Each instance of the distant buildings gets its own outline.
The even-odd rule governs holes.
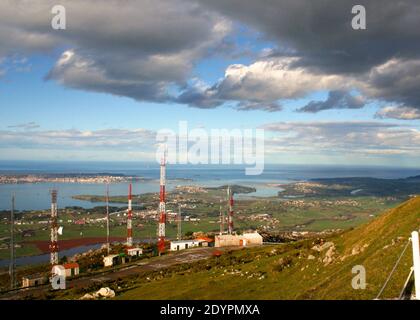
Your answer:
[[[64,269],[65,268],[66,277],[72,277],[78,275],[80,271],[79,264],[77,263],[68,263],[63,265]]]
[[[34,275],[30,275],[22,277],[22,287],[25,288],[46,284],[48,280],[48,278],[46,275],[42,274],[32,274]]]
[[[133,257],[139,256],[143,254],[143,252],[142,248],[136,247],[134,248],[128,248],[127,251],[127,255]]]
[[[170,246],[170,251],[178,251],[187,249],[195,247],[206,247],[214,240],[207,238],[197,238],[199,239],[189,240],[183,240],[171,241]]]
[[[105,256],[103,260],[105,268],[106,267],[111,267],[115,265],[119,264],[120,256],[116,254],[112,255]]]

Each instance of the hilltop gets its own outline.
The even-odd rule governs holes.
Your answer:
[[[374,299],[384,283],[413,230],[418,229],[420,222],[420,197],[416,197],[388,211],[369,223],[337,235],[321,239],[314,239],[285,244],[243,249],[224,254],[219,258],[214,257],[204,262],[180,266],[168,269],[162,273],[145,278],[140,276],[116,294],[118,299]],[[411,250],[407,250],[381,298],[397,298],[412,265]],[[352,288],[351,281],[354,276],[351,271],[354,265],[364,265],[367,276],[367,286],[365,290],[356,290]]]
[[[420,193],[420,176],[415,176],[411,177],[398,179],[389,179],[365,177],[322,178],[312,179],[308,181],[300,181],[289,184],[279,185],[284,189],[277,194],[281,197],[330,197],[341,197],[364,196],[389,197],[398,197],[403,198],[411,195]]]

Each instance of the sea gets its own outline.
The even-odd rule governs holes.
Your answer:
[[[256,192],[244,195],[237,195],[237,197],[265,197],[277,195],[282,189],[277,185],[300,181],[304,181],[316,178],[358,177],[369,177],[391,179],[420,175],[420,168],[406,168],[371,166],[305,165],[285,165],[267,164],[262,174],[255,176],[245,175],[245,166],[233,165],[191,165],[167,164],[167,190],[171,190],[180,185],[192,185],[210,187],[237,184],[256,188]],[[131,162],[117,162],[35,161],[0,161],[0,175],[9,174],[87,173],[103,173],[122,174],[130,176],[138,176],[145,179],[133,183],[133,194],[141,194],[159,191],[159,163]],[[106,191],[106,185],[98,183],[30,183],[26,184],[0,184],[0,210],[10,210],[11,204],[11,195],[15,193],[15,209],[20,210],[41,210],[50,208],[50,190],[54,188],[58,189],[58,206],[62,208],[69,206],[77,206],[89,208],[106,204],[98,202],[94,203],[73,199],[74,195],[104,195]],[[110,185],[110,195],[127,195],[128,188],[127,183],[115,183]]]
[[[244,166],[210,165],[175,165],[167,164],[167,187],[169,191],[179,185],[190,185],[214,187],[230,184],[238,184],[257,188],[255,192],[244,195],[236,195],[236,198],[276,196],[282,189],[277,185],[319,178],[358,177],[369,177],[389,179],[410,177],[420,174],[420,168],[404,168],[369,166],[295,165],[266,165],[262,174],[257,176],[246,176]],[[133,194],[140,194],[159,191],[159,164],[155,163],[129,162],[82,162],[0,161],[0,175],[9,174],[88,173],[102,173],[123,174],[129,176],[138,176],[145,179],[133,183]],[[97,183],[88,184],[82,183],[29,183],[27,184],[0,184],[0,210],[10,210],[11,204],[11,194],[15,194],[15,205],[17,210],[41,210],[50,208],[50,190],[54,188],[58,189],[58,206],[61,208],[69,206],[77,206],[89,208],[106,204],[73,199],[73,195],[105,195],[106,185]],[[35,256],[20,257],[15,260],[17,266],[30,264],[49,263],[49,253]],[[128,187],[127,183],[115,183],[110,185],[110,195],[123,195],[127,194]],[[100,244],[70,248],[60,255],[71,255],[98,248]],[[5,267],[9,265],[9,259],[0,260],[0,267]]]

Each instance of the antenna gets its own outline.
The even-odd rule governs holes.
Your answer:
[[[110,224],[109,215],[109,182],[107,182],[106,187],[106,215],[107,233],[107,239],[106,237],[107,245],[107,253],[109,256],[110,252],[110,227],[109,222]]]
[[[222,209],[222,199],[220,199],[219,211],[220,225],[220,230],[219,234],[222,235],[224,232],[224,219],[225,221],[224,211]]]
[[[16,282],[15,275],[15,254],[14,233],[14,220],[15,200],[15,196],[13,192],[12,197],[12,203],[10,219],[10,225],[11,223],[10,230],[10,267],[9,271],[10,277],[10,288],[12,291],[15,287]]]
[[[127,247],[130,248],[133,246],[132,229],[132,185],[130,182],[129,187],[128,202],[127,221]]]
[[[57,214],[57,190],[53,189],[51,193],[51,233],[50,254],[50,262],[53,266],[58,264],[59,263],[58,256],[58,235]]]
[[[228,205],[229,209],[228,214],[228,234],[233,234],[233,202],[233,192],[230,186],[229,185],[227,190],[228,198]]]
[[[177,227],[177,240],[181,240],[182,237],[181,232],[182,215],[181,212],[181,206],[179,203],[178,207],[177,224],[178,222]]]
[[[165,235],[166,213],[166,201],[165,196],[166,174],[166,149],[163,156],[161,161],[160,170],[160,194],[159,213],[158,236],[158,247],[159,255],[165,251]]]

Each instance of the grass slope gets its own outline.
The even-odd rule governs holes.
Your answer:
[[[321,241],[334,243],[335,250],[330,264],[323,263],[327,249],[319,253],[311,248],[319,242],[315,240],[297,242],[297,243],[243,249],[226,254],[219,258],[212,258],[206,261],[166,270],[157,277],[148,278],[140,277],[132,282],[132,287],[118,293],[117,299],[371,299],[375,298],[390,272],[399,255],[407,242],[411,232],[420,226],[420,197],[416,197],[388,211],[373,221],[354,229]],[[397,298],[412,264],[411,249],[409,247],[381,298]],[[356,290],[352,288],[351,283],[353,277],[352,268],[356,265],[363,265],[366,270],[367,286],[365,290]],[[312,255],[315,259],[307,259]]]

